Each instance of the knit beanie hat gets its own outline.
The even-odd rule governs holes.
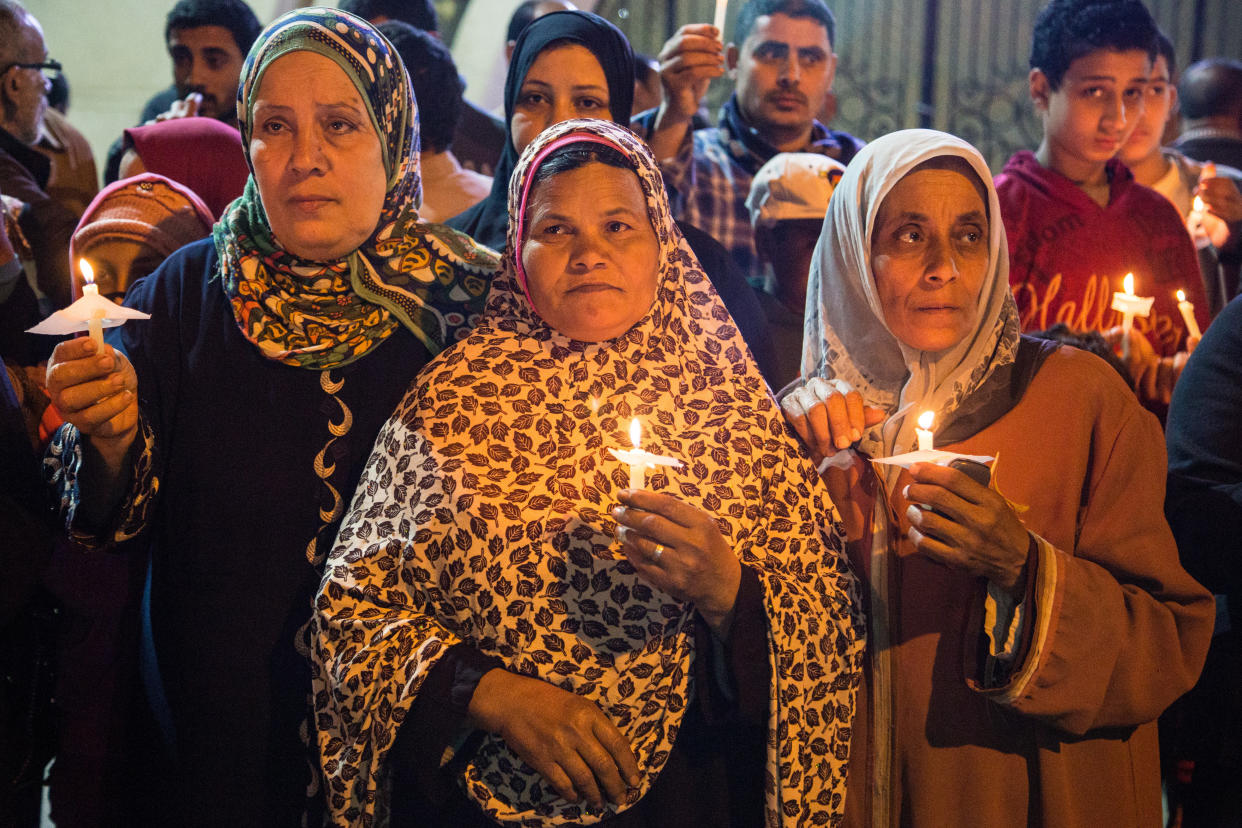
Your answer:
[[[160,175],[145,173],[111,184],[100,191],[87,208],[77,226],[70,243],[70,255],[74,264],[94,244],[105,239],[125,239],[143,244],[164,258],[181,247],[209,235],[214,221],[212,214],[193,191]]]

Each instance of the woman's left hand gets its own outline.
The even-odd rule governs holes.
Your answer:
[[[1025,574],[1030,542],[1029,533],[1007,502],[994,490],[975,481],[959,470],[928,463],[916,463],[908,469],[914,482],[907,486],[904,495],[911,503],[906,514],[911,526],[908,536],[919,552],[952,568],[964,570],[986,578],[1019,600],[1025,588]],[[937,513],[921,508],[919,504],[935,509]]]
[[[692,603],[715,633],[725,635],[731,620],[741,577],[741,563],[721,533],[713,515],[669,495],[642,490],[623,490],[617,495],[621,505],[613,509],[613,517],[618,521],[617,536],[628,559],[642,577],[650,583],[680,600]]]

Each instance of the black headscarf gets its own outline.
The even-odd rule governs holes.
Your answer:
[[[487,198],[446,223],[450,227],[465,232],[481,244],[498,250],[504,247],[508,225],[508,184],[520,154],[513,145],[511,124],[519,93],[528,72],[541,53],[551,45],[569,43],[583,46],[597,58],[607,79],[610,112],[615,123],[625,126],[629,125],[633,98],[634,70],[632,49],[624,34],[604,18],[585,11],[559,11],[539,17],[523,29],[516,42],[505,85],[505,110],[506,142],[495,170],[492,188]]]

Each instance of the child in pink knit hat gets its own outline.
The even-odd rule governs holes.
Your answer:
[[[113,183],[99,192],[84,213],[71,240],[70,255],[74,263],[74,296],[81,296],[82,271],[79,262],[84,257],[90,262],[101,294],[119,301],[131,283],[154,271],[174,250],[210,234],[214,220],[210,211],[192,190],[160,175],[146,173]]]

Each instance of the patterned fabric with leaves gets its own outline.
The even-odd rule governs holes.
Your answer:
[[[498,265],[493,252],[454,230],[417,221],[421,189],[418,167],[418,112],[402,59],[371,25],[347,13],[325,7],[294,10],[271,24],[253,46],[244,65],[238,96],[238,117],[248,165],[255,96],[267,67],[291,51],[311,51],[333,60],[357,87],[380,143],[388,187],[375,232],[359,249],[334,262],[305,261],[285,250],[272,233],[252,172],[242,195],[229,206],[213,230],[223,284],[241,332],[270,359],[321,371],[357,360],[404,323],[434,354],[466,334],[477,320],[487,293],[488,276]]]
[[[316,715],[330,807],[339,824],[368,824],[385,812],[385,756],[428,671],[445,650],[463,640],[521,674],[542,679],[594,701],[627,737],[638,759],[645,794],[669,755],[688,704],[695,698],[693,608],[646,584],[620,552],[609,512],[629,476],[607,449],[627,447],[630,418],[644,422],[644,449],[680,458],[686,466],[651,474],[647,486],[712,512],[742,562],[760,576],[769,628],[771,683],[766,775],[768,826],[833,824],[841,820],[850,730],[863,639],[836,516],[805,453],[791,436],[735,326],[670,218],[660,175],[648,149],[627,130],[602,121],[568,121],[549,129],[524,152],[509,194],[514,206],[544,147],[572,133],[611,144],[633,163],[662,249],[658,291],[649,313],[619,338],[592,344],[571,340],[545,324],[529,303],[515,273],[516,230],[511,229],[502,271],[494,283],[483,326],[428,365],[383,429],[329,559],[317,603],[315,646]],[[487,736],[468,761],[463,789],[494,821],[511,825],[594,823],[625,806],[598,809],[563,800],[497,736]]]

